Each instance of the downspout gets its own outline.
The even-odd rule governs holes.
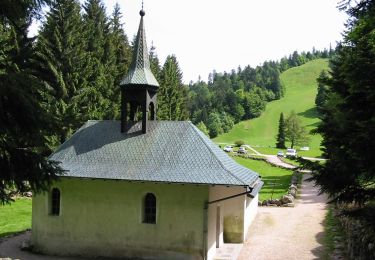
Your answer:
[[[216,203],[222,201],[227,200],[244,195],[250,194],[252,192],[253,188],[250,188],[250,190],[242,193],[226,197],[217,200],[205,202],[204,205],[204,216],[203,239],[203,251],[204,249],[203,255],[203,259],[206,260],[207,260],[207,248],[208,230],[208,208],[210,204]]]
[[[207,248],[208,230],[208,203],[207,200],[204,204],[204,219],[203,224],[204,222],[203,231],[203,260],[207,260]]]

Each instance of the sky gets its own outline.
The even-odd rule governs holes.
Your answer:
[[[172,54],[176,56],[183,74],[184,82],[197,81],[200,75],[202,80],[207,81],[208,74],[214,70],[218,72],[229,71],[249,65],[253,67],[261,64],[267,60],[278,60],[296,50],[300,52],[310,50],[314,47],[319,50],[328,49],[330,45],[335,46],[338,41],[342,40],[342,34],[347,15],[336,8],[339,0],[176,0],[144,0],[146,37],[149,49],[152,42],[162,65],[167,56]],[[116,2],[120,4],[125,31],[131,41],[137,32],[140,16],[141,0],[103,0],[107,9],[107,13],[111,13]]]

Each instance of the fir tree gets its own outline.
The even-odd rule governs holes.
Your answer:
[[[49,112],[55,115],[59,123],[57,131],[57,144],[65,141],[83,122],[81,107],[78,102],[78,95],[87,85],[87,74],[85,61],[87,57],[85,50],[84,38],[82,37],[83,29],[79,2],[75,0],[58,0],[55,1],[46,17],[46,21],[43,25],[38,37],[37,47],[36,47],[39,64],[39,72],[40,76],[52,91],[45,93],[46,105]]]
[[[328,159],[325,164],[315,165],[316,173],[313,177],[321,188],[322,192],[328,193],[332,201],[339,203],[355,203],[361,206],[365,206],[367,202],[375,200],[375,140],[374,115],[375,107],[375,83],[374,79],[375,71],[375,43],[374,39],[375,21],[375,1],[360,1],[354,6],[348,1],[348,12],[351,17],[344,35],[344,40],[338,47],[335,55],[330,62],[330,77],[322,82],[329,87],[328,99],[323,106],[322,115],[322,122],[317,131],[323,136],[324,157]]]
[[[279,123],[277,139],[276,140],[276,147],[280,149],[284,149],[286,148],[285,143],[285,124],[284,117],[283,113],[280,113]]]
[[[123,26],[121,22],[122,15],[120,10],[120,6],[116,3],[114,10],[110,19],[109,28],[109,37],[106,42],[106,46],[105,49],[106,51],[104,60],[106,64],[107,73],[111,73],[106,76],[113,78],[113,82],[110,78],[109,83],[111,85],[112,91],[109,93],[110,107],[109,111],[112,111],[106,116],[111,119],[119,119],[120,103],[120,82],[125,76],[128,71],[131,61],[131,48],[129,44],[127,36],[124,31]]]
[[[44,137],[53,131],[54,120],[41,104],[42,100],[41,91],[45,90],[44,85],[35,72],[33,41],[27,37],[27,31],[33,17],[39,12],[44,1],[14,1],[1,3],[0,14],[0,131],[0,203],[9,202],[15,191],[24,191],[30,188],[35,192],[47,191],[49,186],[62,172],[57,163],[47,160],[46,155],[50,152]]]
[[[326,81],[328,77],[328,74],[323,70],[320,74],[318,80],[317,78],[318,84],[318,89],[317,94],[315,99],[315,103],[318,109],[318,111],[321,111],[323,107],[327,100],[328,96],[328,88],[324,83],[324,81]]]
[[[184,120],[188,118],[187,101],[187,91],[185,87],[182,82],[182,74],[177,61],[176,57],[172,55],[173,56],[168,56],[162,69],[161,74],[161,79],[160,86],[158,94],[158,118],[161,120]]]
[[[104,6],[101,0],[87,0],[83,6],[84,12],[83,18],[84,30],[84,36],[86,44],[87,60],[86,67],[88,70],[88,80],[87,85],[80,94],[80,105],[83,110],[82,116],[84,120],[93,119],[111,119],[116,116],[118,105],[111,101],[111,99],[119,86],[115,86],[114,76],[115,72],[114,55],[111,50],[110,33],[109,23]]]

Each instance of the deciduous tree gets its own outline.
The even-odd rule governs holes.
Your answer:
[[[305,145],[309,142],[308,134],[305,128],[302,124],[301,120],[294,111],[292,111],[285,121],[285,139],[291,143],[291,148],[294,148],[295,145]]]

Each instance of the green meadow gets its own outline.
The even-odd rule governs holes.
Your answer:
[[[301,66],[290,69],[281,74],[281,80],[285,87],[286,91],[285,96],[279,100],[268,103],[266,109],[259,118],[243,121],[235,125],[231,131],[212,139],[217,143],[225,143],[232,144],[237,140],[241,140],[257,149],[258,146],[261,153],[266,152],[269,154],[274,154],[279,150],[275,148],[275,138],[277,134],[279,116],[282,111],[285,117],[293,110],[299,115],[307,130],[311,130],[315,128],[319,121],[317,111],[315,107],[315,98],[317,91],[317,84],[316,79],[323,69],[328,69],[328,59],[318,59],[307,63]],[[298,155],[316,157],[321,155],[320,147],[321,135],[310,135],[311,139],[309,145],[311,151],[301,151]]]
[[[263,200],[272,198],[274,199],[279,198],[286,193],[290,185],[293,172],[292,170],[287,170],[272,166],[265,162],[260,160],[247,159],[236,156],[232,158],[238,163],[256,172],[261,176],[264,183],[263,187],[259,193],[259,201],[263,201]]]
[[[32,200],[29,198],[21,198],[16,200],[10,204],[0,205],[0,237],[2,237],[31,228],[31,204]]]

